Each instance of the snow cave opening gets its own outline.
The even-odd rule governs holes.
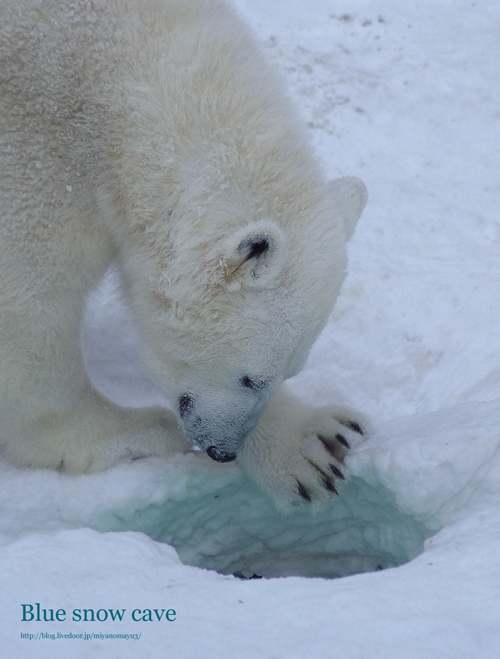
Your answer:
[[[435,533],[419,521],[399,509],[391,493],[381,486],[375,487],[356,477],[352,477],[341,490],[341,495],[315,511],[311,511],[305,504],[288,513],[279,512],[271,500],[242,475],[221,487],[198,487],[188,488],[183,497],[150,504],[129,514],[115,511],[97,525],[103,530],[132,530],[144,532],[154,540],[172,545],[177,551],[183,563],[245,578],[293,576],[335,578],[394,567],[408,562],[424,551],[424,541]]]

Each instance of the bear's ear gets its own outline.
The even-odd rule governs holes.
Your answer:
[[[329,192],[333,198],[334,207],[340,214],[344,222],[344,230],[347,241],[351,237],[354,232],[358,219],[359,219],[368,199],[368,193],[366,187],[361,179],[354,177],[345,177],[328,182]]]
[[[223,259],[225,274],[225,278],[228,290],[238,290],[241,286],[250,287],[265,287],[272,283],[280,272],[284,259],[286,249],[284,233],[277,224],[269,220],[262,220],[248,225],[239,230],[225,242]]]

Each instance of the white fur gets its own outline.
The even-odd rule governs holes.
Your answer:
[[[321,488],[309,472],[311,459],[325,470],[331,457],[319,450],[321,443],[301,421],[289,428],[297,403],[276,392],[283,380],[298,372],[332,308],[345,274],[344,244],[366,202],[366,191],[359,179],[342,179],[328,186],[323,179],[283,91],[234,12],[219,0],[3,0],[0,6],[0,418],[10,459],[20,466],[59,468],[73,473],[104,469],[122,459],[191,450],[183,430],[203,449],[213,446],[228,456],[240,451],[240,461],[279,499],[291,499],[300,480],[310,491]],[[94,391],[84,370],[78,342],[85,299],[114,259],[118,264],[129,300],[147,346],[147,362],[154,378],[176,402],[184,397],[184,421],[163,409],[133,410],[118,408]],[[324,412],[318,412],[322,434],[350,433],[332,418],[324,429]],[[269,403],[258,427],[252,430]]]

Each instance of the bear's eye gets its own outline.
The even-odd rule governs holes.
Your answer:
[[[245,261],[258,257],[268,250],[270,246],[268,240],[264,238],[258,238],[254,240],[249,242],[245,241],[240,244],[238,251],[245,251],[246,249]]]
[[[258,390],[262,389],[266,386],[266,382],[262,380],[253,379],[248,376],[241,377],[241,384],[245,387],[254,390]]]
[[[181,395],[178,402],[179,406],[179,410],[181,418],[182,418],[192,412],[194,405],[194,400],[189,394],[185,393],[185,394]]]

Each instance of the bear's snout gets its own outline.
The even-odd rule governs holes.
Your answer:
[[[228,390],[204,392],[206,396],[184,392],[178,399],[178,407],[182,428],[187,436],[197,447],[206,452],[211,459],[221,463],[234,461],[242,448],[246,438],[255,429],[268,396],[241,388],[235,394]]]
[[[210,446],[205,453],[214,460],[220,462],[230,462],[235,460],[237,456],[235,453],[228,453],[221,451],[215,446]]]

